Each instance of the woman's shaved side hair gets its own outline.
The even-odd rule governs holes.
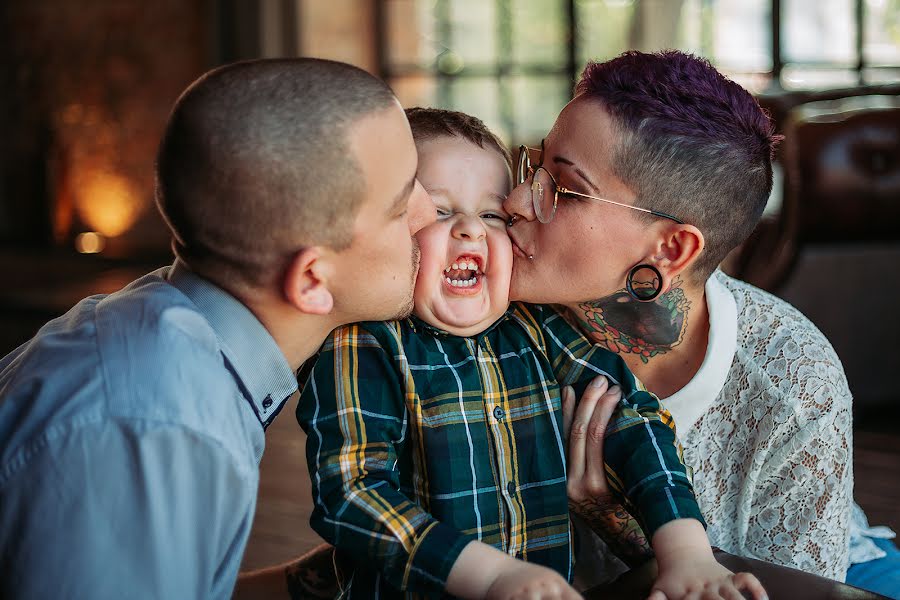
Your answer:
[[[697,281],[704,282],[731,250],[746,239],[759,221],[772,187],[772,157],[780,136],[774,134],[774,125],[750,93],[718,72],[708,61],[679,51],[648,53],[630,51],[604,63],[590,63],[576,86],[576,98],[587,98],[600,102],[610,115],[617,129],[618,137],[613,148],[612,168],[615,174],[637,194],[636,205],[658,209],[679,217],[699,228],[705,237],[706,247],[691,268]]]
[[[176,102],[159,149],[156,174],[156,200],[159,208],[172,233],[174,253],[194,270],[218,282],[258,286],[274,282],[297,250],[316,244],[342,250],[350,244],[356,214],[365,194],[365,181],[347,139],[351,126],[363,117],[396,104],[395,96],[385,83],[362,70],[346,64],[319,59],[303,58],[250,61],[228,65],[207,73],[190,86]]]

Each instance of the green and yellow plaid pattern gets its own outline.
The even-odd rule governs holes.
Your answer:
[[[440,331],[413,317],[402,321],[357,324],[336,329],[320,350],[298,406],[297,418],[308,435],[307,458],[313,485],[312,528],[338,548],[347,597],[404,597],[441,593],[453,563],[469,540],[480,540],[514,556],[552,568],[571,580],[573,552],[567,505],[560,385],[575,385],[578,393],[599,373],[623,387],[623,401],[609,426],[604,448],[610,482],[634,510],[648,534],[675,518],[701,519],[671,417],[655,396],[645,391],[618,356],[589,342],[552,308],[516,303],[491,327],[475,337],[462,338]]]

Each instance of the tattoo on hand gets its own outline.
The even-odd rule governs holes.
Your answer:
[[[570,511],[582,517],[594,532],[601,537],[613,553],[625,562],[628,566],[633,567],[640,565],[654,555],[643,531],[638,523],[627,511],[624,507],[615,500],[605,501],[593,499],[587,499],[578,501],[569,500]]]
[[[605,298],[579,304],[579,319],[581,327],[592,341],[605,347],[614,352],[626,354],[637,354],[643,363],[660,354],[664,354],[682,342],[687,329],[688,315],[691,305],[684,292],[682,279],[679,275],[673,280],[669,289],[652,302],[640,302],[631,297],[624,288]]]

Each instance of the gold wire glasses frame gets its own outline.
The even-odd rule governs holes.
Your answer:
[[[577,192],[558,185],[551,173],[541,166],[533,169],[528,151],[539,151],[543,159],[543,141],[540,149],[527,147],[523,145],[519,147],[516,182],[519,186],[531,177],[532,181],[531,188],[532,200],[536,216],[540,222],[546,224],[551,222],[555,215],[559,195],[580,197],[611,204],[639,211],[668,219],[680,224],[685,224],[682,220],[663,212],[622,203]],[[544,192],[553,189],[552,195]],[[552,205],[548,202],[552,196]]]

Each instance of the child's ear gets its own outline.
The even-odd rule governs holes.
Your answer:
[[[327,286],[327,270],[323,264],[321,249],[317,247],[310,247],[300,251],[295,255],[287,269],[284,281],[284,294],[288,302],[298,310],[307,314],[326,315],[330,313],[334,303],[333,297]]]

